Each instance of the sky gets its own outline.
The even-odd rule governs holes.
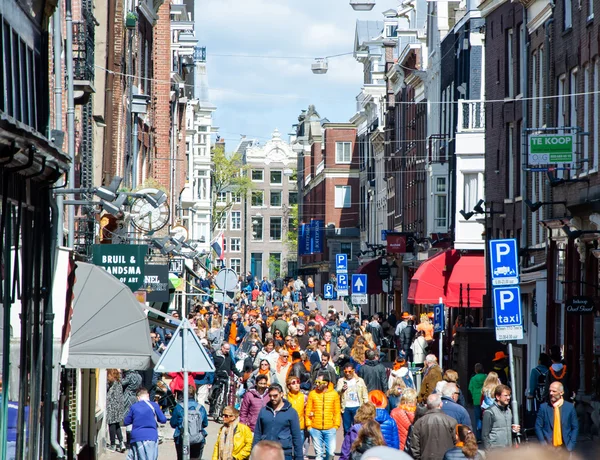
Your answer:
[[[356,112],[356,98],[362,87],[362,67],[351,54],[329,59],[329,71],[323,75],[313,75],[311,68],[314,58],[353,52],[356,19],[383,20],[383,11],[398,6],[399,0],[378,0],[372,12],[355,12],[349,4],[349,0],[201,0],[201,31],[195,31],[200,43],[207,47],[207,70],[211,101],[217,108],[213,115],[213,125],[218,127],[220,136],[225,139],[227,152],[235,149],[242,135],[255,139],[264,144],[277,127],[285,141],[300,112],[310,104],[314,104],[320,116],[336,122],[347,122]],[[223,56],[222,55],[272,56],[277,58]]]

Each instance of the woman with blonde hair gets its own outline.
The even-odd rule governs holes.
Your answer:
[[[417,405],[417,391],[411,388],[407,388],[403,392],[398,406],[392,410],[390,415],[395,421],[398,428],[398,432],[400,444],[400,450],[404,450],[411,424],[414,424]]]
[[[361,459],[364,453],[372,447],[381,446],[385,446],[386,444],[383,438],[380,426],[378,422],[371,420],[373,421],[368,421],[363,425],[358,434],[357,438],[352,445],[350,451],[351,452],[350,459],[353,460],[357,460]]]
[[[496,387],[501,384],[500,380],[497,373],[492,371],[493,372],[489,372],[484,382],[482,389],[482,399],[480,404],[482,409],[482,412],[493,405],[495,400],[494,393]]]
[[[455,447],[447,451],[442,460],[460,460],[464,459],[481,460],[482,456],[479,452],[476,438],[470,427],[458,423],[455,428],[455,436],[456,442]]]
[[[376,413],[376,408],[374,404],[370,402],[368,402],[360,406],[355,415],[354,420],[355,424],[350,429],[346,435],[342,444],[340,460],[350,460],[351,456],[351,447],[356,440],[359,432],[364,424],[370,421],[375,421]]]
[[[363,335],[364,340],[367,347],[374,351],[377,349],[377,345],[374,342],[372,336],[372,334],[368,332],[365,332]]]
[[[466,407],[466,402],[462,391],[460,387],[458,382],[459,376],[457,371],[451,369],[447,369],[444,373],[442,379],[447,382],[451,383],[455,383],[459,391],[459,395],[458,398],[457,403],[463,407]]]
[[[361,366],[365,363],[366,359],[365,354],[367,350],[367,345],[366,347],[365,341],[363,337],[357,337],[354,343],[350,353],[350,361],[355,367],[357,373]]]

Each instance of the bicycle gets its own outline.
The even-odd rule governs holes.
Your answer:
[[[229,376],[218,376],[213,386],[210,401],[210,414],[215,422],[220,423],[222,422],[222,416],[223,410],[228,404],[230,388],[230,381]]]

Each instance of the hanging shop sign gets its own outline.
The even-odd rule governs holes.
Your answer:
[[[114,276],[120,281],[126,285],[134,292],[138,290],[142,285],[144,281],[145,265],[145,256],[148,251],[148,245],[105,244],[93,245],[93,263],[101,267]]]
[[[592,314],[595,310],[595,304],[593,298],[589,297],[581,296],[575,296],[577,297],[568,298],[565,304],[565,310],[567,314]]]
[[[529,135],[529,165],[561,164],[573,162],[576,144],[575,139],[575,135],[571,134],[543,134],[539,135]]]
[[[153,264],[151,265],[146,265],[145,268],[144,282],[142,287],[146,292],[146,301],[151,302],[169,302],[169,269],[168,265]]]

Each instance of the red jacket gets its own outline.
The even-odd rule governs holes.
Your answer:
[[[177,373],[168,373],[169,377],[173,379],[170,384],[170,388],[172,392],[178,391],[183,392],[183,372],[179,372]],[[196,387],[194,379],[197,373],[189,372],[188,377],[189,386]]]
[[[395,420],[398,430],[399,439],[400,443],[400,450],[404,451],[404,448],[409,430],[410,426],[413,424],[415,416],[415,412],[408,411],[398,407],[391,411],[391,417]]]

